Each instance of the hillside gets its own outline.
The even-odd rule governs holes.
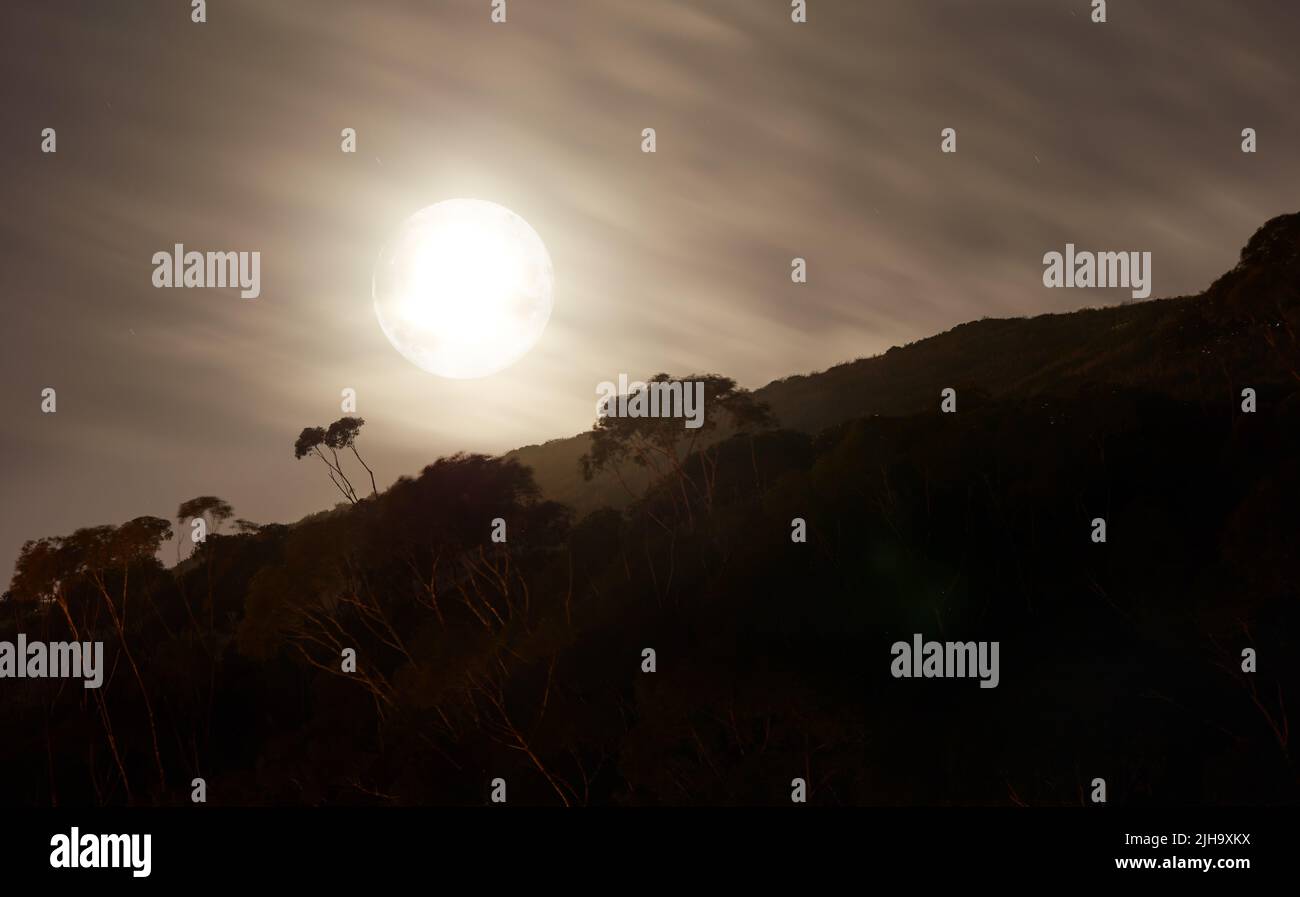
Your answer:
[[[1242,249],[1240,264],[1199,295],[1016,319],[987,319],[963,324],[941,334],[818,373],[782,378],[754,391],[755,397],[768,404],[782,427],[811,434],[857,417],[915,415],[937,407],[942,388],[975,388],[995,398],[1028,398],[1047,391],[1059,395],[1107,386],[1148,389],[1195,400],[1223,389],[1273,381],[1300,365],[1296,296],[1300,275],[1295,246],[1300,239],[1299,213],[1272,219]],[[543,493],[584,513],[604,505],[624,507],[628,494],[610,473],[584,482],[577,461],[590,448],[589,433],[514,450],[506,455],[532,468]],[[630,483],[643,487],[647,479],[631,468],[624,472]]]

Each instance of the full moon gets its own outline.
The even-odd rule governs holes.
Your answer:
[[[477,199],[451,199],[426,207],[404,221],[392,241],[382,250],[373,275],[373,299],[376,316],[387,338],[404,357],[427,372],[449,378],[468,379],[484,377],[505,369],[525,355],[541,337],[553,309],[553,270],[551,258],[541,238],[523,218],[501,205]]]

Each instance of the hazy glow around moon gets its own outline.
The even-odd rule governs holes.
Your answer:
[[[381,253],[374,275],[373,296],[376,315],[387,338],[404,357],[424,370],[444,377],[464,379],[488,376],[513,364],[533,347],[545,329],[553,307],[553,271],[551,259],[540,237],[520,216],[495,203],[471,199],[452,199],[429,206],[405,220],[392,242]]]

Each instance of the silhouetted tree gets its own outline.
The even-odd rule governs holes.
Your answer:
[[[159,517],[141,516],[115,528],[105,526],[75,531],[65,543],[72,561],[71,571],[89,579],[103,598],[121,646],[140,688],[147,713],[153,750],[161,791],[166,791],[166,780],[159,747],[153,703],[127,638],[129,579],[131,570],[135,565],[158,566],[156,555],[161,545],[171,530],[171,523]],[[109,582],[120,572],[119,599],[115,602]]]
[[[21,549],[8,595],[14,600],[46,606],[56,605],[67,625],[69,634],[75,641],[81,641],[83,631],[90,636],[94,624],[82,612],[86,608],[78,607],[75,616],[72,597],[78,578],[74,563],[76,557],[61,537],[28,540]],[[128,801],[132,799],[131,783],[115,733],[111,714],[107,703],[106,688],[88,690],[98,710],[99,721]],[[95,776],[92,756],[90,771],[92,781]]]
[[[373,471],[360,456],[355,446],[355,441],[361,428],[365,423],[364,419],[357,417],[343,417],[331,424],[327,430],[324,440],[326,446],[336,451],[350,449],[354,455],[366,470],[369,475],[372,485],[372,495],[378,494]]]
[[[730,378],[714,375],[693,375],[682,379],[684,389],[691,389],[694,382],[703,382],[702,424],[688,429],[682,417],[619,416],[607,410],[593,427],[591,448],[579,461],[584,478],[590,480],[596,472],[616,466],[626,460],[650,470],[657,480],[668,476],[678,491],[672,502],[691,519],[693,503],[700,501],[711,508],[716,478],[716,446],[711,444],[722,420],[735,432],[748,432],[775,424],[770,409]],[[700,477],[691,476],[682,463],[697,449],[700,454]],[[646,384],[647,391],[653,384],[673,382],[667,373],[659,373]]]
[[[180,547],[183,541],[184,529],[188,522],[201,517],[205,519],[208,530],[215,533],[233,514],[233,508],[229,503],[215,496],[208,495],[194,498],[184,502],[179,507],[176,515],[177,525],[177,554],[179,559]]]
[[[160,791],[166,791],[166,778],[160,750],[152,698],[127,636],[129,621],[130,575],[137,568],[160,568],[156,555],[162,543],[171,531],[171,524],[162,518],[143,516],[116,527],[106,525],[80,529],[66,537],[27,542],[20,557],[14,583],[17,592],[58,603],[75,638],[81,632],[68,607],[67,597],[77,582],[88,583],[101,599],[117,636],[119,645],[137,682],[146,711]],[[98,697],[114,753],[117,749],[102,696]],[[129,783],[119,754],[117,758],[125,787],[129,790]]]
[[[326,443],[327,433],[326,429],[321,427],[308,427],[303,429],[295,443],[295,459],[301,459],[310,454],[317,455],[328,468],[330,479],[348,501],[354,504],[358,501],[355,491],[338,463],[337,450]],[[321,450],[322,445],[330,449],[334,459],[333,463]]]
[[[229,503],[215,496],[209,496],[196,497],[183,503],[179,506],[176,519],[180,522],[203,516],[207,521],[209,530],[217,532],[221,525],[233,515],[233,508]]]

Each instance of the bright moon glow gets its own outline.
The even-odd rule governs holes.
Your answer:
[[[430,373],[457,379],[483,378],[510,366],[533,347],[545,329],[553,307],[553,271],[551,259],[540,237],[520,216],[495,203],[471,199],[451,199],[428,207],[405,220],[393,242],[383,250],[375,269],[373,291],[375,311],[381,327],[393,346],[410,361]]]

